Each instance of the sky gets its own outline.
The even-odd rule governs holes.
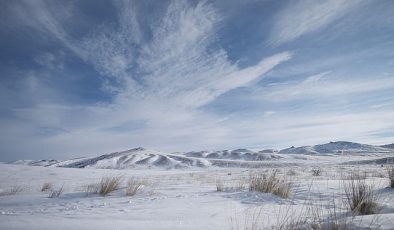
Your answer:
[[[74,157],[95,155],[128,149],[140,146],[167,152],[218,149],[247,148],[282,148],[344,140],[372,144],[394,143],[394,0],[330,0],[326,1],[306,0],[279,1],[271,0],[156,1],[58,0],[16,0],[0,2],[0,161],[22,159],[65,159]]]

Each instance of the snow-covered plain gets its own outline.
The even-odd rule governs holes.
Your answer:
[[[141,149],[136,149],[113,154],[100,156],[100,161],[93,157],[74,160],[45,162],[43,166],[31,166],[39,163],[30,161],[19,161],[14,164],[0,163],[0,194],[12,188],[20,190],[16,194],[0,196],[0,229],[291,229],[287,225],[305,221],[306,230],[312,227],[308,224],[316,221],[316,213],[322,221],[335,212],[339,222],[346,222],[349,228],[358,229],[394,229],[394,189],[389,187],[386,169],[387,163],[394,155],[389,151],[380,151],[371,153],[356,151],[346,154],[336,151],[325,154],[318,154],[313,146],[314,153],[278,153],[278,151],[265,151],[259,152],[248,150],[180,153],[176,154],[169,154]],[[352,215],[346,204],[343,187],[347,177],[351,173],[365,174],[367,183],[373,185],[381,208],[379,214],[371,215]],[[277,169],[279,176],[292,183],[292,195],[285,199],[269,193],[252,192],[248,190],[249,176],[257,171],[269,172]],[[105,198],[97,194],[86,195],[86,187],[108,176],[122,176],[122,187]],[[141,179],[145,186],[134,196],[125,196],[126,181],[131,177]],[[48,198],[48,192],[41,192],[42,185],[47,182],[53,183],[55,189],[64,185],[64,192],[59,198]],[[321,175],[316,176],[312,175],[313,169],[320,169]],[[223,191],[217,192],[217,185],[223,186]],[[78,166],[70,168],[63,167]]]

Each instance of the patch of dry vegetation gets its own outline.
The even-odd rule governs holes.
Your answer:
[[[105,177],[103,178],[102,178],[100,183],[99,185],[99,189],[98,193],[102,196],[106,196],[110,194],[112,192],[118,190],[121,182],[121,177]]]
[[[53,185],[51,182],[46,182],[42,185],[41,190],[41,192],[46,192],[52,189]]]
[[[5,196],[14,195],[22,192],[23,191],[23,187],[21,186],[15,185],[5,190],[0,192],[0,196]]]
[[[63,194],[64,190],[64,183],[60,188],[56,189],[51,189],[51,190],[48,196],[50,198],[57,198],[61,196]]]
[[[394,165],[391,165],[391,166],[387,168],[387,171],[390,182],[390,187],[393,188],[394,188]]]
[[[251,191],[255,191],[265,193],[271,193],[278,196],[283,198],[287,198],[290,197],[292,188],[292,184],[290,182],[286,182],[283,178],[279,178],[277,174],[277,171],[273,171],[269,173],[263,173],[263,172],[251,174],[250,177],[249,182],[250,180],[249,189]]]
[[[220,179],[216,179],[215,183],[216,185],[216,191],[219,192],[223,192],[225,189],[225,184],[224,180]]]
[[[228,191],[233,192],[237,192],[245,190],[247,187],[247,183],[245,179],[243,178],[232,179],[229,181],[228,179],[227,181],[221,178],[216,178],[215,183],[217,192],[223,192]]]
[[[90,196],[92,194],[98,194],[100,189],[100,187],[99,183],[93,183],[95,184],[90,184],[86,186],[85,191],[87,196]]]
[[[347,203],[350,209],[354,214],[359,215],[364,215],[375,214],[379,212],[379,207],[377,203],[377,196],[374,190],[374,186],[367,183],[365,179],[360,179],[351,175],[349,180],[344,181],[344,190]]]
[[[135,178],[134,179],[133,177],[128,180],[126,188],[126,196],[132,196],[136,195],[136,194],[139,190],[143,188],[144,184],[142,180]]]
[[[313,168],[311,171],[313,176],[321,176],[322,174],[322,170],[319,168]]]

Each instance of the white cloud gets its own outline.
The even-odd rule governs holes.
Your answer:
[[[48,147],[48,151],[59,151],[60,146],[64,153],[70,152],[79,153],[88,149],[95,151],[110,151],[115,148],[124,148],[139,145],[167,150],[175,150],[189,146],[195,148],[199,145],[213,146],[223,142],[230,129],[219,125],[227,119],[204,113],[200,108],[216,99],[220,95],[238,87],[247,86],[281,63],[290,59],[292,54],[288,52],[279,53],[262,59],[255,65],[243,69],[229,61],[225,50],[218,45],[216,35],[222,19],[213,7],[205,2],[192,5],[185,1],[172,1],[158,24],[151,24],[152,39],[143,38],[137,17],[138,13],[130,1],[119,2],[118,8],[119,14],[118,20],[119,26],[102,25],[80,40],[71,39],[63,27],[62,20],[55,17],[45,10],[46,5],[39,5],[40,10],[45,12],[34,26],[36,28],[44,25],[45,31],[57,38],[109,80],[104,86],[114,94],[112,103],[87,106],[61,105],[45,101],[28,108],[20,108],[13,111],[19,119],[27,121],[31,125],[25,127],[27,133],[47,129],[53,131],[53,135],[36,136],[36,142]],[[141,128],[127,128],[130,123],[139,123]],[[121,131],[115,131],[114,126],[118,130],[126,127]],[[114,78],[116,83],[112,84]]]
[[[207,2],[190,4],[186,1],[171,1],[167,11],[149,28],[151,37],[145,37],[139,20],[141,16],[131,1],[118,1],[116,7],[118,14],[118,25],[105,24],[93,29],[81,39],[70,38],[66,31],[63,17],[54,14],[50,7],[43,2],[33,3],[30,25],[39,30],[56,38],[96,69],[104,78],[103,86],[114,97],[110,103],[99,103],[88,106],[56,104],[52,99],[58,95],[52,90],[46,90],[33,72],[26,82],[26,98],[33,98],[36,103],[32,106],[12,110],[17,119],[1,120],[4,129],[0,145],[5,146],[5,152],[23,152],[26,147],[41,153],[75,156],[102,153],[138,146],[167,151],[219,148],[246,147],[263,143],[278,144],[270,147],[285,147],[282,143],[308,144],[336,139],[345,139],[375,141],[373,135],[380,131],[393,129],[391,119],[394,114],[384,106],[373,112],[361,111],[357,112],[329,111],[324,113],[313,111],[296,114],[288,109],[284,114],[280,108],[267,108],[256,117],[251,114],[246,118],[229,115],[215,115],[204,111],[204,106],[231,90],[252,84],[274,68],[292,58],[292,52],[282,52],[263,58],[254,65],[242,68],[230,61],[226,52],[217,41],[217,34],[223,19],[219,13]],[[302,81],[265,86],[255,97],[259,99],[279,102],[297,99],[328,97],[390,89],[394,84],[393,78],[370,78],[366,81],[352,80],[343,81],[328,78],[334,72],[321,72]],[[273,34],[273,40],[279,44],[286,42],[323,27],[336,20],[349,11],[355,2],[328,1],[323,3],[309,2],[297,2],[280,13]],[[52,57],[41,59],[41,63],[51,63]],[[24,145],[17,145],[22,136]],[[306,66],[302,65],[298,69],[304,70]]]
[[[281,101],[289,101],[301,99],[306,99],[329,98],[336,96],[351,95],[359,93],[365,93],[384,90],[393,89],[394,87],[394,77],[364,78],[362,80],[358,79],[352,79],[344,80],[341,78],[331,79],[326,76],[330,74],[330,72],[324,72],[309,77],[304,80],[299,82],[293,81],[277,84],[273,84],[263,87],[259,92],[259,94],[254,96],[264,100],[280,102]]]
[[[344,0],[331,0],[325,1],[303,0],[293,2],[292,0],[275,18],[270,40],[274,44],[280,44],[291,41],[305,34],[316,31],[323,28],[336,20],[338,20],[352,10],[353,10],[362,2],[357,0],[350,1]]]
[[[394,116],[394,112],[389,110],[364,111],[356,112],[347,112],[338,110],[329,112],[321,113],[314,111],[305,111],[298,113],[294,113],[287,111],[282,113],[278,112],[271,116],[263,116],[252,119],[239,120],[230,124],[226,123],[232,132],[227,134],[228,143],[236,143],[243,142],[247,146],[258,146],[269,142],[271,145],[266,147],[283,148],[293,145],[298,146],[330,142],[328,141],[345,140],[354,141],[364,143],[375,143],[380,144],[385,143],[391,143],[393,139],[376,136],[376,133],[381,133],[383,130],[394,131],[394,126],[391,121],[391,117]]]

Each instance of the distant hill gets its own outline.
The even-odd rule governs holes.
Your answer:
[[[312,146],[292,147],[285,149],[279,151],[279,153],[286,154],[290,154],[288,153],[295,154],[368,154],[383,153],[392,152],[392,150],[384,147],[357,143],[352,142],[340,141],[335,142],[331,142],[326,144],[321,144]]]
[[[148,150],[140,147],[124,151],[106,154],[96,157],[90,157],[59,161],[47,161],[43,160],[35,161],[17,161],[12,163],[39,166],[59,167],[76,168],[90,168],[113,169],[121,169],[141,167],[148,168],[154,167],[163,168],[180,168],[190,166],[194,166],[205,167],[210,165],[210,162],[203,159],[193,159],[152,150]]]
[[[254,161],[269,160],[282,158],[276,154],[278,152],[274,150],[267,150],[255,151],[247,149],[236,149],[234,150],[229,150],[211,151],[189,152],[185,154],[186,156],[193,157],[211,159],[228,159],[237,160]]]
[[[381,147],[385,148],[394,149],[394,143],[390,144],[388,144],[380,146]]]
[[[294,164],[293,159],[308,159],[303,156],[294,157],[286,154],[325,155],[358,155],[365,156],[369,155],[374,156],[380,153],[394,153],[393,144],[389,145],[385,145],[386,147],[370,145],[341,141],[327,143],[311,146],[292,147],[278,151],[273,149],[267,149],[258,151],[247,149],[224,150],[214,151],[198,151],[175,153],[168,153],[140,148],[142,147],[91,157],[85,157],[67,160],[19,160],[11,163],[35,166],[78,168],[122,169],[135,168],[156,168],[167,169],[193,167],[207,167],[211,166],[228,167],[262,167],[279,163],[283,164],[282,160],[288,164]]]
[[[135,148],[129,150],[107,154],[96,157],[87,157],[61,161],[57,160],[20,160],[11,163],[17,164],[52,167],[83,168],[121,169],[144,167],[142,168],[162,168],[166,169],[192,167],[207,167],[213,165],[220,166],[239,165],[244,163],[247,164],[255,162],[268,161],[283,158],[277,154],[278,151],[270,149],[268,150],[256,151],[244,149],[213,151],[205,151],[181,153],[167,153],[141,148]]]

